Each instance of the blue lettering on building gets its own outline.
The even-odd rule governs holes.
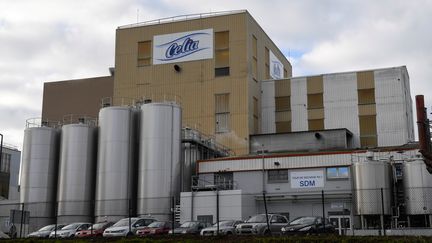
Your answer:
[[[314,187],[315,185],[315,181],[313,180],[306,180],[304,181],[300,181],[300,187]]]
[[[161,59],[157,59],[161,61],[166,61],[178,59],[206,49],[209,49],[209,47],[200,47],[200,42],[199,40],[195,40],[192,38],[202,35],[210,35],[207,33],[198,32],[181,37],[174,40],[157,46],[158,47],[165,47],[167,46],[165,53],[165,58]]]

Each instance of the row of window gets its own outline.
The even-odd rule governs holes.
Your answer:
[[[268,183],[287,183],[289,182],[288,169],[283,169],[279,170],[269,170],[267,173],[267,179]],[[326,177],[328,180],[339,179],[348,179],[349,177],[349,168],[347,167],[328,167],[330,168],[326,168]]]

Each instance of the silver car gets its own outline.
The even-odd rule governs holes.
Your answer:
[[[26,236],[29,238],[47,238],[49,237],[51,233],[55,231],[56,225],[54,224],[50,225],[48,225],[43,227],[37,231],[33,232]],[[57,227],[57,231],[61,230],[64,226],[67,226],[64,224],[58,224]]]
[[[220,221],[219,224],[219,235],[230,235],[235,234],[235,230],[236,226],[237,225],[243,222],[244,221],[236,220],[228,220],[224,221]],[[217,223],[213,225],[213,226],[202,229],[200,233],[201,236],[212,236],[217,235],[217,228],[218,224]]]
[[[236,227],[236,234],[243,235],[264,235],[277,234],[281,234],[281,228],[287,225],[288,221],[286,217],[282,215],[276,214],[268,214],[269,227],[268,227],[265,213],[254,216],[250,218],[244,223],[238,224]]]
[[[105,230],[103,234],[104,237],[110,237],[129,236],[134,235],[138,229],[140,229],[152,223],[153,222],[157,221],[156,219],[147,217],[148,218],[125,218],[120,220],[112,226],[106,229]]]
[[[93,224],[89,223],[73,223],[68,225],[67,225],[60,230],[54,231],[51,232],[49,238],[56,238],[54,237],[63,238],[67,238],[74,237],[76,232],[87,229]]]

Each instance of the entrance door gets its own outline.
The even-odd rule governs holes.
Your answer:
[[[349,215],[340,215],[336,216],[330,216],[329,219],[330,223],[335,226],[336,231],[340,234],[338,235],[344,235],[346,234],[346,230],[351,230],[351,219]]]

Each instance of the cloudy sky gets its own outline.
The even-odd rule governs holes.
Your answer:
[[[229,0],[206,1],[202,0],[91,0],[0,0],[0,131],[4,136],[6,143],[21,147],[26,118],[41,116],[43,82],[108,75],[108,68],[114,65],[115,30],[117,26],[166,17],[178,15],[229,10],[247,9],[286,55],[293,64],[293,72],[294,76],[406,65],[410,75],[412,98],[417,94],[424,94],[429,108],[432,104],[432,0],[383,0],[379,1],[369,0],[358,1],[350,0],[282,0],[278,1],[266,0],[233,1]]]

